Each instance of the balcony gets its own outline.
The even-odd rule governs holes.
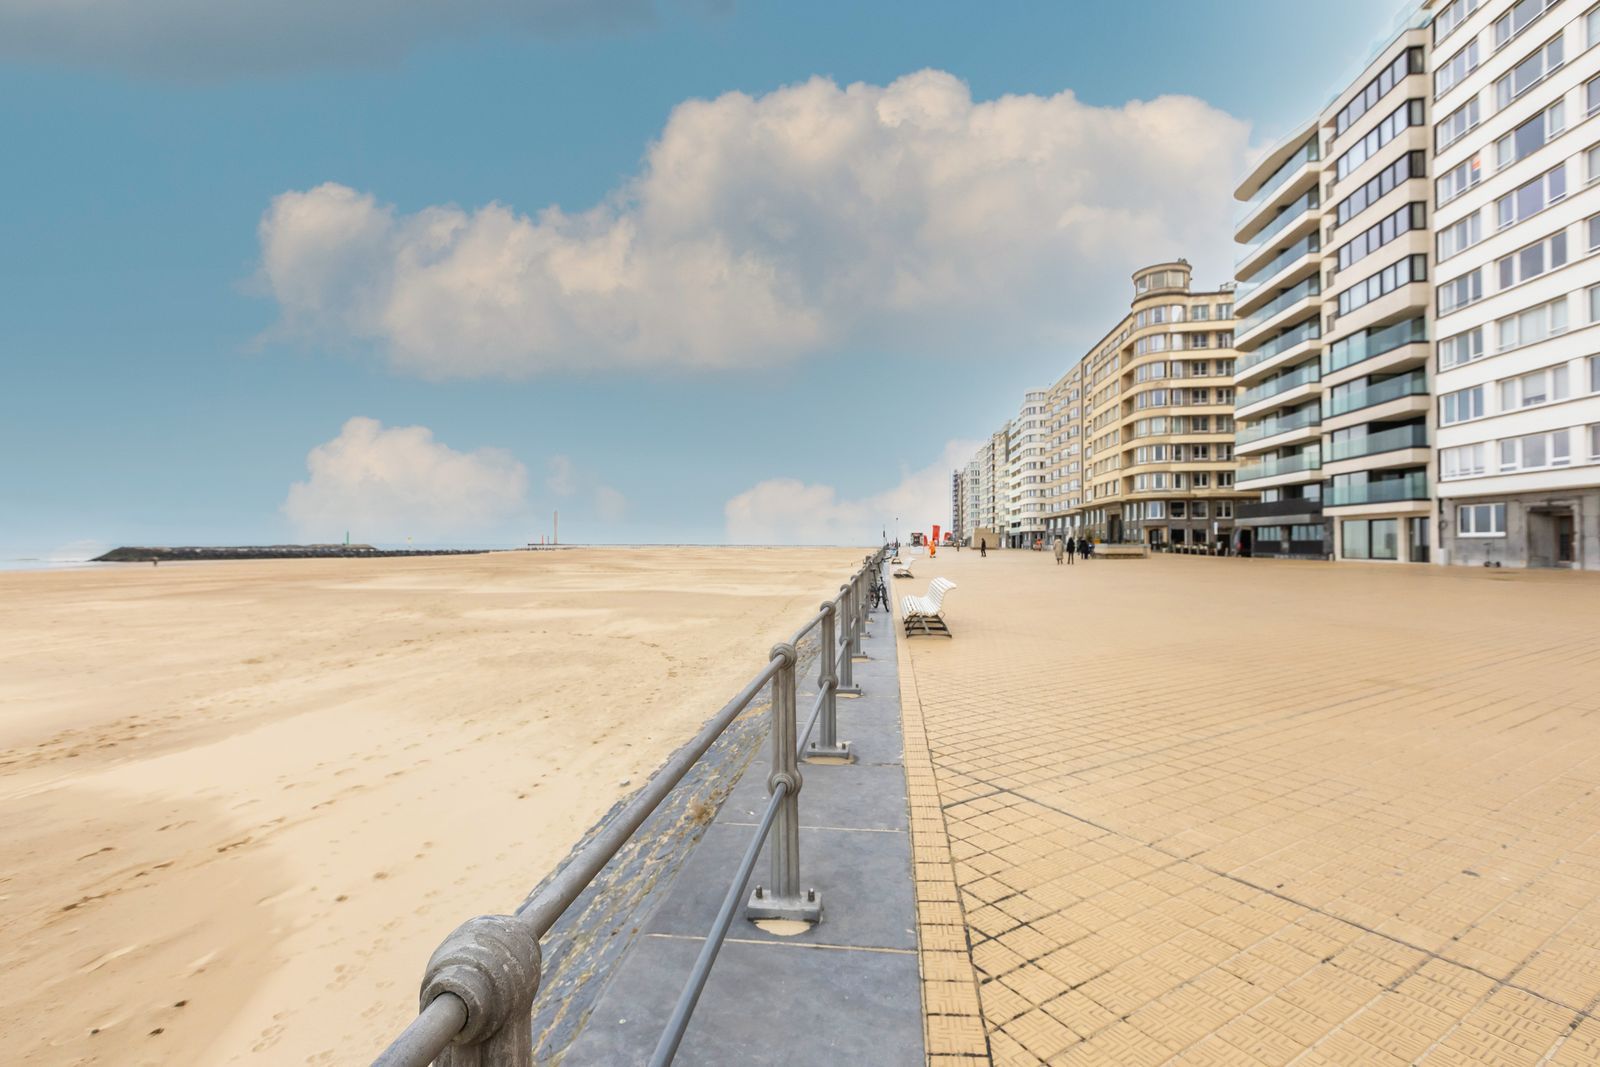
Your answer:
[[[1273,358],[1307,341],[1321,338],[1321,322],[1314,319],[1268,341],[1248,354],[1240,354],[1235,365],[1236,374]]]
[[[1319,425],[1321,420],[1321,413],[1319,405],[1313,404],[1289,415],[1279,418],[1272,418],[1258,422],[1238,430],[1236,436],[1236,444],[1246,445],[1262,439],[1299,429]]]
[[[1415,318],[1370,332],[1363,332],[1338,340],[1329,345],[1323,356],[1323,372],[1327,374],[1378,356],[1410,344],[1427,341],[1425,319]]]
[[[1294,371],[1271,378],[1254,387],[1237,393],[1235,406],[1237,410],[1246,408],[1303,385],[1320,381],[1321,373],[1319,365],[1315,362],[1310,362]]]
[[[1428,445],[1426,425],[1415,424],[1397,427],[1361,437],[1335,441],[1330,446],[1328,458],[1329,463],[1409,448],[1423,448]]]
[[[1275,316],[1310,298],[1321,294],[1321,277],[1314,274],[1254,311],[1236,324],[1235,331],[1236,338],[1241,337],[1264,325]]]
[[[1282,475],[1320,469],[1321,465],[1320,448],[1315,447],[1289,456],[1264,459],[1255,463],[1239,464],[1236,475],[1236,483],[1271,478]]]
[[[1251,244],[1243,251],[1238,260],[1238,264],[1244,264],[1258,254],[1272,242],[1274,238],[1297,222],[1307,217],[1308,213],[1320,207],[1320,198],[1318,189],[1314,186],[1310,191],[1287,206],[1284,210],[1262,229]]]
[[[1267,502],[1260,501],[1239,503],[1236,507],[1236,516],[1240,521],[1272,519],[1281,520],[1296,518],[1308,523],[1319,521],[1321,510],[1321,501],[1316,499],[1294,498]]]
[[[1343,391],[1331,391],[1327,406],[1329,419],[1408,396],[1427,395],[1428,387],[1425,372],[1413,371],[1357,390]]]
[[[1236,218],[1241,222],[1248,218],[1269,200],[1275,192],[1279,189],[1307,163],[1321,161],[1320,138],[1314,133],[1311,138],[1282,164],[1254,195],[1239,208]]]
[[[1320,235],[1313,232],[1280,254],[1253,274],[1255,281],[1239,285],[1235,291],[1235,310],[1248,305],[1250,299],[1264,283],[1277,276],[1294,263],[1320,251]]]
[[[1352,485],[1341,485],[1336,482],[1326,489],[1325,507],[1342,507],[1406,501],[1427,500],[1430,496],[1426,471],[1414,471],[1397,478]]]

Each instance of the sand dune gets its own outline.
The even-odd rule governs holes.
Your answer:
[[[802,621],[862,556],[851,550],[666,549],[503,554],[425,559],[247,562],[0,576],[0,967],[0,1025],[9,1055],[36,1064],[361,1063],[411,1017],[422,966],[437,941],[464,917],[512,907],[618,797],[630,791],[763,663],[768,647]]]

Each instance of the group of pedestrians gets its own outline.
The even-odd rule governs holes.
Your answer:
[[[1087,561],[1092,555],[1092,545],[1086,538],[1064,539],[1057,535],[1053,547],[1056,564],[1060,565],[1064,562],[1071,564],[1075,562],[1076,557],[1080,557]]]

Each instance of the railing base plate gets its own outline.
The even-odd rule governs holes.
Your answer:
[[[862,689],[858,686],[852,686],[839,688],[835,691],[837,696],[855,697],[859,697],[863,695]]]
[[[807,747],[803,759],[808,762],[818,760],[828,764],[847,763],[853,763],[857,757],[849,746],[849,742],[839,742],[836,746],[824,747],[815,742],[811,742]]]
[[[822,913],[822,894],[811,890],[807,896],[791,899],[776,898],[769,894],[758,897],[752,892],[745,910],[746,918],[752,920],[776,919],[801,921],[814,924],[820,922]]]

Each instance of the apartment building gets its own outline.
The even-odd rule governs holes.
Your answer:
[[[1234,195],[1242,203],[1234,233],[1241,250],[1236,264],[1238,485],[1260,497],[1241,508],[1236,546],[1251,555],[1424,562],[1432,558],[1432,416],[1429,347],[1431,236],[1427,223],[1433,111],[1427,12],[1419,12],[1313,120],[1296,129],[1247,176]]]
[[[951,537],[959,544],[964,538],[966,516],[966,495],[964,489],[964,470],[955,470],[951,476],[951,519],[947,529]]]
[[[1046,395],[1050,417],[1044,488],[1045,535],[1048,540],[1080,535],[1083,495],[1082,431],[1082,384],[1085,364],[1080,360],[1047,390]]]
[[[1066,521],[1092,538],[1113,542],[1136,541],[1156,547],[1225,544],[1231,535],[1237,506],[1249,497],[1235,486],[1234,437],[1234,330],[1232,289],[1192,292],[1190,264],[1182,260],[1145,267],[1133,275],[1133,297],[1128,312],[1082,360],[1075,384],[1081,397],[1082,502],[1066,512]]]
[[[1438,457],[1438,522],[1444,559],[1454,563],[1600,568],[1600,322],[1600,77],[1600,8],[1591,0],[1430,0],[1434,107],[1436,117],[1435,200]]]
[[[1008,522],[1006,526],[1006,542],[1009,547],[1026,547],[1044,536],[1044,491],[1049,416],[1044,389],[1026,392],[1017,418],[1011,423],[1010,450],[1006,471],[1008,502]]]
[[[1000,547],[1009,530],[1011,501],[1010,472],[1010,445],[1012,424],[1008,421],[976,451],[966,468],[967,498],[963,535],[975,545],[979,539],[987,540],[989,547]]]

